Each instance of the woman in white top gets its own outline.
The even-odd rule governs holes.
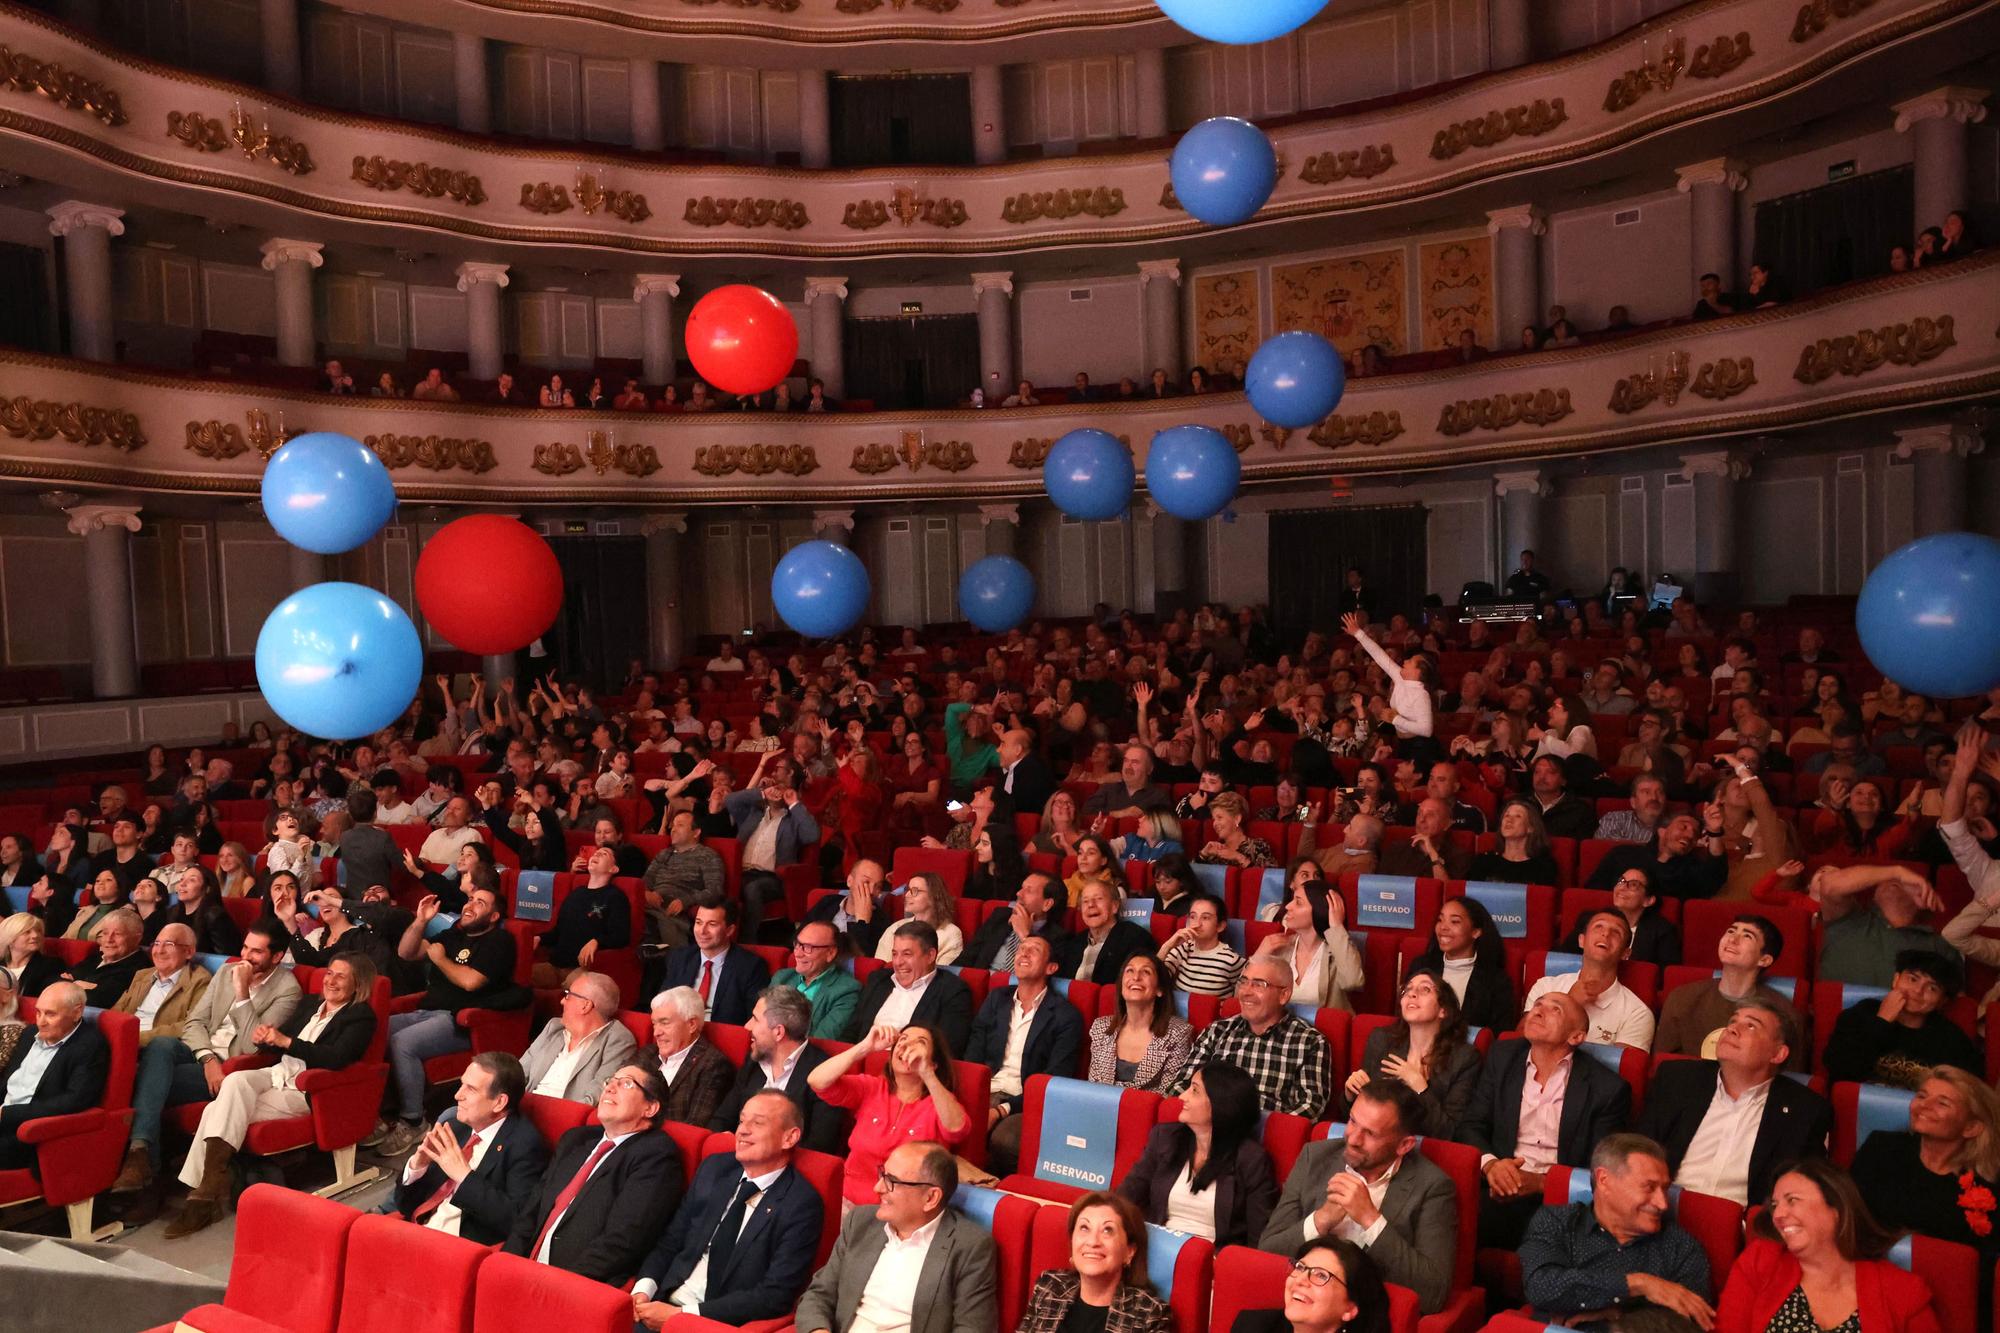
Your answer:
[[[1279,1192],[1272,1166],[1258,1138],[1260,1103],[1255,1082],[1237,1064],[1212,1060],[1195,1073],[1182,1098],[1177,1123],[1154,1126],[1143,1154],[1118,1186],[1118,1193],[1138,1206],[1150,1223],[1206,1238],[1220,1245],[1253,1245],[1262,1234]]]
[[[1403,737],[1433,735],[1433,702],[1430,688],[1432,668],[1430,659],[1421,653],[1412,653],[1399,665],[1367,634],[1362,616],[1351,612],[1342,618],[1343,627],[1391,680],[1391,715],[1386,721]]]
[[[922,920],[933,926],[939,938],[938,964],[942,966],[954,963],[964,948],[962,930],[956,923],[956,901],[950,889],[939,876],[921,871],[910,877],[904,890],[904,919]],[[894,929],[884,929],[874,956],[888,963],[895,934]]]
[[[1549,703],[1546,728],[1529,728],[1529,738],[1538,742],[1535,757],[1548,755],[1561,759],[1577,753],[1597,759],[1598,753],[1596,738],[1588,723],[1588,714],[1574,696],[1558,696]]]
[[[1344,922],[1345,904],[1340,892],[1318,876],[1307,874],[1302,866],[1295,870],[1294,888],[1279,917],[1281,930],[1263,941],[1256,954],[1280,958],[1291,968],[1294,979],[1294,1001],[1350,1011],[1354,1010],[1347,992],[1361,988],[1365,981],[1362,956],[1349,936]]]

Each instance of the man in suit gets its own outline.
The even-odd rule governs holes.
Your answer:
[[[1001,791],[1011,796],[1018,812],[1039,814],[1058,785],[1054,774],[1043,760],[1033,752],[1034,735],[1025,728],[1011,728],[1001,733],[997,748],[999,771],[997,785]]]
[[[784,899],[783,884],[776,873],[781,867],[796,864],[821,835],[819,827],[798,793],[796,772],[790,757],[767,753],[743,791],[733,793],[724,799],[724,809],[734,826],[740,851],[741,889],[744,912],[754,936],[767,903]]]
[[[1660,1143],[1681,1187],[1743,1203],[1767,1199],[1778,1167],[1788,1161],[1825,1154],[1833,1123],[1833,1109],[1823,1097],[1781,1074],[1799,1037],[1788,1015],[1773,1003],[1754,993],[1741,1001],[1716,1042],[1716,1060],[1674,1061],[1661,1065],[1653,1077],[1637,1132]]]
[[[673,1315],[685,1312],[730,1324],[782,1317],[793,1309],[810,1276],[825,1219],[825,1201],[791,1162],[804,1131],[799,1106],[779,1089],[763,1089],[744,1101],[735,1124],[736,1146],[733,1155],[713,1154],[702,1163],[683,1203],[643,1266],[632,1292],[635,1319],[644,1329],[658,1329]]]
[[[793,1324],[799,1333],[851,1333],[859,1323],[869,1329],[893,1327],[912,1333],[994,1333],[997,1321],[996,1246],[987,1232],[948,1206],[958,1184],[957,1164],[949,1150],[936,1142],[914,1141],[897,1146],[885,1160],[875,1189],[882,1202],[872,1211],[861,1206],[848,1213],[827,1263],[815,1274],[797,1308]]]
[[[299,1005],[302,991],[290,968],[280,968],[272,928],[259,925],[245,931],[240,959],[200,985],[200,994],[175,1032],[161,1018],[171,1016],[168,1004],[156,1008],[151,1032],[143,1037],[132,1098],[134,1114],[128,1153],[112,1193],[135,1193],[149,1186],[161,1165],[161,1119],[166,1107],[209,1100],[223,1081],[225,1061],[254,1053],[252,1034],[258,1026],[283,1026]],[[155,971],[141,974],[126,999],[162,967],[160,942],[192,933],[183,925],[164,926],[154,949]],[[200,969],[185,964],[182,974]]]
[[[1386,875],[1461,880],[1470,872],[1472,853],[1449,838],[1452,822],[1452,805],[1427,796],[1417,806],[1414,821],[1414,834],[1410,841],[1382,850],[1378,857],[1377,872]]]
[[[726,1056],[702,1037],[705,1021],[701,998],[692,988],[683,986],[665,991],[653,998],[650,1008],[654,1041],[651,1049],[640,1054],[638,1061],[659,1073],[664,1084],[662,1119],[696,1125],[707,1125],[730,1089],[735,1073]]]
[[[899,1030],[915,1020],[938,1027],[954,1053],[964,1050],[969,1040],[973,1014],[970,989],[957,975],[937,969],[939,942],[935,928],[919,919],[901,922],[893,932],[890,965],[871,974],[863,988],[861,1000],[845,1038],[851,1042],[858,1041],[875,1027],[887,1025]]]
[[[581,1126],[562,1135],[533,1204],[519,1214],[505,1244],[507,1252],[619,1287],[634,1276],[653,1238],[659,1234],[680,1201],[684,1177],[674,1139],[659,1130],[666,1090],[658,1071],[628,1063],[606,1080],[596,1111],[600,1124]]]
[[[1617,1074],[1577,1048],[1585,1038],[1589,1019],[1582,1005],[1566,993],[1550,991],[1530,1005],[1521,1023],[1522,1037],[1497,1042],[1456,1138],[1481,1150],[1484,1183],[1479,1226],[1479,1246],[1515,1249],[1541,1203],[1544,1179],[1552,1166],[1587,1167],[1594,1145],[1606,1135],[1624,1128],[1630,1112],[1630,1089]]]
[[[107,1006],[125,993],[132,981],[149,960],[142,948],[144,925],[135,909],[123,907],[109,913],[98,923],[93,933],[98,953],[66,972],[63,978],[73,981],[83,988],[87,996],[102,1006]]]
[[[846,894],[833,897],[823,897],[809,908],[806,915],[807,922],[825,922],[847,936],[858,956],[873,956],[885,927],[894,923],[881,906],[887,878],[881,863],[863,856],[856,860],[846,879]]]
[[[1445,1172],[1416,1149],[1423,1110],[1417,1095],[1400,1081],[1377,1077],[1361,1087],[1350,1112],[1345,1140],[1325,1140],[1308,1144],[1294,1165],[1257,1245],[1263,1250],[1288,1256],[1296,1253],[1301,1242],[1327,1234],[1345,1238],[1367,1250],[1385,1279],[1416,1291],[1425,1314],[1440,1311],[1449,1297],[1457,1250],[1457,1205],[1453,1183]]]
[[[1016,985],[993,989],[979,1010],[963,1059],[988,1066],[992,1071],[989,1116],[989,1170],[1003,1177],[1015,1170],[1020,1148],[1025,1082],[1038,1073],[1073,1079],[1086,1026],[1078,1010],[1049,984],[1057,968],[1047,939],[1032,935],[1020,942],[1012,964]]]
[[[117,1012],[131,1014],[137,1018],[142,1046],[151,1042],[156,1035],[169,1043],[179,1036],[191,1012],[201,1004],[213,975],[208,970],[192,961],[197,944],[194,929],[179,922],[162,927],[149,952],[153,966],[138,973],[111,1007]]]
[[[739,1025],[748,1020],[756,995],[769,984],[769,968],[761,957],[737,945],[741,909],[734,900],[698,906],[693,919],[693,943],[667,952],[661,988],[690,987],[703,999],[708,1020]]]
[[[1544,754],[1531,764],[1530,777],[1531,793],[1549,836],[1581,840],[1590,838],[1595,832],[1597,821],[1594,801],[1569,793],[1567,771],[1562,760],[1553,755]]]
[[[483,1245],[503,1244],[519,1217],[534,1205],[549,1158],[538,1129],[520,1109],[528,1084],[520,1061],[502,1051],[476,1055],[462,1077],[455,1095],[456,1116],[434,1123],[403,1169],[394,1198],[395,1210],[408,1221]]]
[[[18,1140],[21,1126],[38,1119],[78,1113],[96,1105],[103,1094],[110,1067],[110,1047],[95,1023],[84,1023],[85,993],[73,982],[53,982],[37,998],[35,1039],[19,1039],[0,1077],[0,1170],[36,1169],[37,1149]]]
[[[395,872],[402,866],[402,852],[390,834],[375,823],[379,802],[372,786],[364,785],[351,792],[346,803],[354,824],[342,836],[338,845],[338,854],[346,870],[348,890],[357,898],[363,890],[374,885],[394,886]]]
[[[759,995],[746,1028],[752,1049],[725,1099],[705,1123],[715,1131],[737,1128],[750,1101],[763,1092],[781,1092],[797,1106],[803,1145],[812,1150],[838,1155],[845,1153],[846,1114],[822,1101],[807,1083],[811,1072],[829,1056],[809,1043],[812,1007],[803,994],[790,986],[775,984]]]
[[[811,1008],[811,1037],[841,1039],[859,1003],[861,988],[854,976],[838,965],[839,950],[837,929],[828,921],[807,921],[794,933],[793,966],[775,974],[772,985],[794,988],[807,998]]]
[[[631,1032],[617,1019],[622,998],[616,981],[600,972],[573,971],[558,1001],[559,1011],[520,1058],[530,1092],[594,1106],[606,1076],[635,1058],[638,1046]]]
[[[960,965],[999,971],[1010,971],[1020,942],[1031,935],[1049,940],[1052,952],[1068,934],[1064,921],[1069,905],[1067,886],[1054,875],[1034,870],[1026,874],[1010,908],[988,915],[961,952]]]

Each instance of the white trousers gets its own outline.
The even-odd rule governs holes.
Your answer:
[[[191,1148],[178,1178],[189,1187],[199,1186],[206,1157],[205,1141],[217,1137],[240,1149],[251,1123],[307,1115],[310,1106],[305,1095],[293,1089],[273,1087],[271,1068],[235,1071],[225,1077],[214,1100],[205,1107]]]

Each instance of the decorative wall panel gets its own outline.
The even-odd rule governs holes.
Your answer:
[[[1255,269],[1227,273],[1198,275],[1194,280],[1194,362],[1213,369],[1230,363],[1245,365],[1260,340],[1258,274]]]
[[[1423,245],[1419,251],[1418,317],[1422,350],[1452,347],[1462,329],[1471,329],[1481,346],[1495,347],[1493,324],[1493,280],[1490,236],[1480,236]]]
[[[1394,354],[1408,350],[1406,299],[1406,255],[1399,249],[1272,267],[1273,331],[1308,330],[1321,334],[1349,356],[1371,342]]]

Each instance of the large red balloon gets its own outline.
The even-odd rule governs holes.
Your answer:
[[[739,284],[722,287],[701,298],[690,313],[685,338],[688,355],[701,379],[732,394],[758,394],[773,388],[790,374],[797,357],[798,333],[790,313],[775,297],[755,286]]]
[[[556,557],[542,537],[516,519],[497,515],[471,515],[449,523],[424,545],[415,570],[415,595],[424,618],[437,633],[460,650],[485,655],[511,653],[531,643],[553,624],[563,600],[563,577]]]

